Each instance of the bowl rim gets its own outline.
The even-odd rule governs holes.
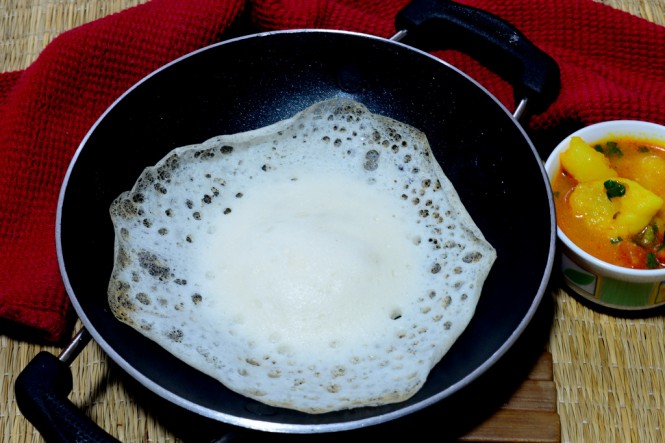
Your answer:
[[[588,125],[570,134],[558,143],[548,157],[545,163],[546,172],[551,182],[553,174],[560,166],[559,155],[569,144],[571,137],[579,136],[589,143],[606,138],[614,134],[629,135],[654,141],[661,142],[665,145],[665,126],[651,122],[635,120],[610,120]],[[557,223],[557,236],[571,252],[575,254],[595,269],[601,270],[604,276],[625,278],[631,281],[654,281],[665,280],[665,268],[652,270],[648,269],[634,269],[612,264],[597,258],[579,247],[561,230]]]

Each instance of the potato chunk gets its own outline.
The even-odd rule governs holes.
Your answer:
[[[619,200],[621,204],[621,208],[615,219],[618,231],[633,235],[639,233],[643,228],[649,224],[651,220],[661,208],[663,204],[663,199],[636,182],[628,179],[621,178],[616,180],[627,188],[624,196],[611,199],[614,200]]]
[[[617,172],[611,167],[609,161],[602,153],[597,151],[589,145],[579,136],[572,137],[568,148],[560,154],[560,160],[562,168],[576,180],[579,182],[584,182],[596,180],[603,180],[618,176]]]
[[[622,178],[611,179],[625,187],[625,195],[609,198],[607,193],[606,180],[601,180],[579,183],[570,195],[569,203],[576,216],[580,217],[589,228],[598,231],[604,232],[608,238],[629,237],[638,233],[648,224],[663,205],[663,199],[634,181]]]
[[[584,182],[578,184],[570,195],[569,200],[573,213],[578,217],[591,229],[601,232],[605,232],[609,238],[618,236],[614,222],[614,216],[620,211],[621,206],[617,199],[612,200],[607,197],[603,179],[594,181]]]
[[[633,161],[625,165],[622,162],[621,167],[617,166],[617,169],[621,176],[631,179],[638,182],[643,186],[662,198],[665,198],[665,158],[652,154],[645,154],[640,157],[638,161]]]

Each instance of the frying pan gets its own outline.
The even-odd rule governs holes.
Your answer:
[[[420,410],[452,395],[487,371],[512,346],[530,322],[544,294],[551,272],[555,246],[555,217],[548,181],[538,154],[517,118],[542,111],[558,96],[559,73],[556,63],[507,23],[488,13],[451,2],[420,1],[412,3],[397,16],[398,35],[391,39],[341,31],[319,30],[280,31],[239,37],[198,50],[159,69],[130,89],[105,112],[80,144],[63,183],[57,214],[56,242],[64,284],[85,329],[58,359],[49,354],[39,354],[20,375],[16,385],[18,406],[45,436],[64,441],[78,435],[100,440],[112,438],[99,429],[89,428],[87,420],[66,398],[72,385],[68,365],[90,335],[127,374],[164,400],[213,421],[264,431],[304,434],[356,429],[386,422]],[[216,135],[251,130],[289,117],[314,103],[337,96],[351,97],[374,111],[414,126],[426,133],[436,157],[473,218],[499,255],[488,277],[472,321],[417,394],[401,403],[314,415],[266,406],[237,394],[185,364],[111,315],[105,295],[113,260],[113,230],[108,211],[112,199],[131,187],[143,168],[154,164],[174,147],[201,142]],[[513,83],[519,103],[514,116],[482,86],[457,69],[413,46],[425,42],[464,49]]]

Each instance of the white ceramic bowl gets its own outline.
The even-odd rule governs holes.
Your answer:
[[[654,308],[665,304],[665,269],[647,270],[632,269],[611,264],[596,258],[575,245],[561,230],[557,228],[561,254],[561,270],[565,284],[583,297],[601,306],[625,310],[641,310]],[[571,134],[559,143],[548,158],[545,164],[546,171],[551,181],[558,173],[560,167],[559,154],[568,147],[571,137],[579,136],[590,144],[614,136],[629,136],[649,140],[665,146],[665,126],[647,122],[628,120],[617,120],[604,122],[588,126]]]

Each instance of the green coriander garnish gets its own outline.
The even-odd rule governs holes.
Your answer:
[[[623,153],[616,142],[612,141],[608,141],[606,145],[608,155],[616,155],[620,157],[623,156]]]
[[[625,195],[626,189],[624,185],[614,180],[610,179],[604,182],[604,186],[606,190],[607,195],[609,199],[616,197],[621,197]]]
[[[652,269],[653,269],[658,267],[658,262],[656,259],[655,254],[651,253],[647,254],[647,268]]]

